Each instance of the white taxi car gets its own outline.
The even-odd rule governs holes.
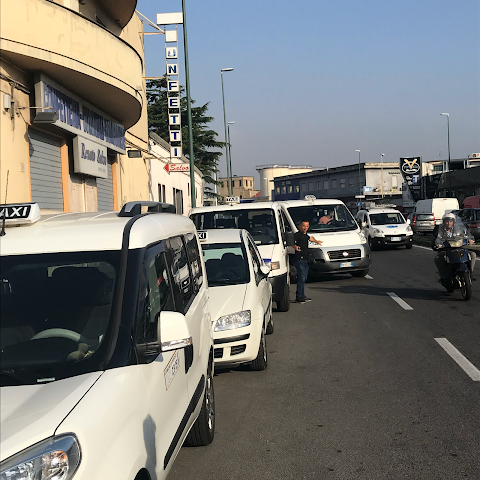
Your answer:
[[[252,370],[264,370],[267,366],[267,349],[265,335],[273,332],[274,328],[272,314],[272,288],[268,278],[270,268],[265,265],[252,237],[246,230],[227,229],[225,230],[210,230],[198,232],[206,268],[209,290],[213,337],[215,346],[214,355],[216,365],[230,366],[249,362]]]
[[[168,213],[173,206],[151,202],[130,202],[120,212],[41,215],[37,204],[10,205],[0,209],[0,218],[6,214],[6,226],[1,235],[0,398],[0,479],[119,479],[130,480],[165,479],[182,444],[205,445],[213,441],[215,422],[213,383],[213,347],[205,270],[193,222],[182,216]]]
[[[407,222],[402,214],[397,210],[392,208],[380,208],[367,209],[361,210],[357,213],[357,221],[362,227],[362,229],[371,249],[387,246],[404,246],[408,249],[411,249],[413,245],[413,231],[408,220]]]

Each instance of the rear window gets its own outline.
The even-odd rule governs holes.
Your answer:
[[[419,221],[433,221],[434,219],[434,218],[433,214],[417,214],[416,216],[416,220]]]
[[[475,219],[480,221],[480,209],[476,210],[475,211]]]
[[[249,270],[246,252],[242,243],[223,243],[221,244],[203,244],[202,248],[207,274],[208,284],[210,287],[236,284],[249,283]]]
[[[264,209],[245,209],[222,211],[211,211],[199,213],[195,213],[190,216],[198,230],[213,229],[246,229],[252,236],[256,244],[266,245],[279,243],[277,232],[277,226],[274,211],[268,208]]]

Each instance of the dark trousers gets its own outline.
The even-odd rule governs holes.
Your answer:
[[[442,251],[438,252],[434,260],[436,266],[442,279],[446,280],[449,276],[449,272],[448,265],[446,262],[446,252]],[[471,271],[473,272],[476,260],[476,255],[474,251],[469,251],[470,258],[471,262]]]
[[[301,259],[294,263],[294,265],[297,271],[298,278],[297,280],[296,299],[300,299],[305,297],[305,293],[304,289],[306,280],[308,275],[309,266],[307,260]]]

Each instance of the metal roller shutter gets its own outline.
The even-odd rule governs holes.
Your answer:
[[[107,163],[108,178],[96,178],[97,187],[98,211],[114,211],[113,186],[112,165],[110,159]]]
[[[60,146],[60,140],[37,131],[29,130],[30,168],[32,201],[38,203],[40,208],[58,210],[63,211],[63,193]]]

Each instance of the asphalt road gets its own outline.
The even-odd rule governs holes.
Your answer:
[[[455,480],[462,478],[480,480],[480,381],[475,381],[453,359],[440,344],[453,346],[457,352],[480,370],[480,280],[474,283],[473,298],[468,302],[463,300],[459,291],[448,295],[436,280],[432,251],[417,246],[410,250],[403,249],[374,252],[370,278],[359,279],[341,275],[307,283],[306,294],[314,301],[304,304],[292,304],[289,313],[274,313],[275,333],[267,337],[269,365],[265,372],[253,372],[240,368],[215,375],[216,409],[216,438],[211,446],[199,448],[182,448],[168,480],[193,479],[257,479],[268,480],[291,479],[394,480],[398,479]],[[387,293],[396,293],[411,309],[406,310]],[[293,298],[295,285],[290,290]]]

